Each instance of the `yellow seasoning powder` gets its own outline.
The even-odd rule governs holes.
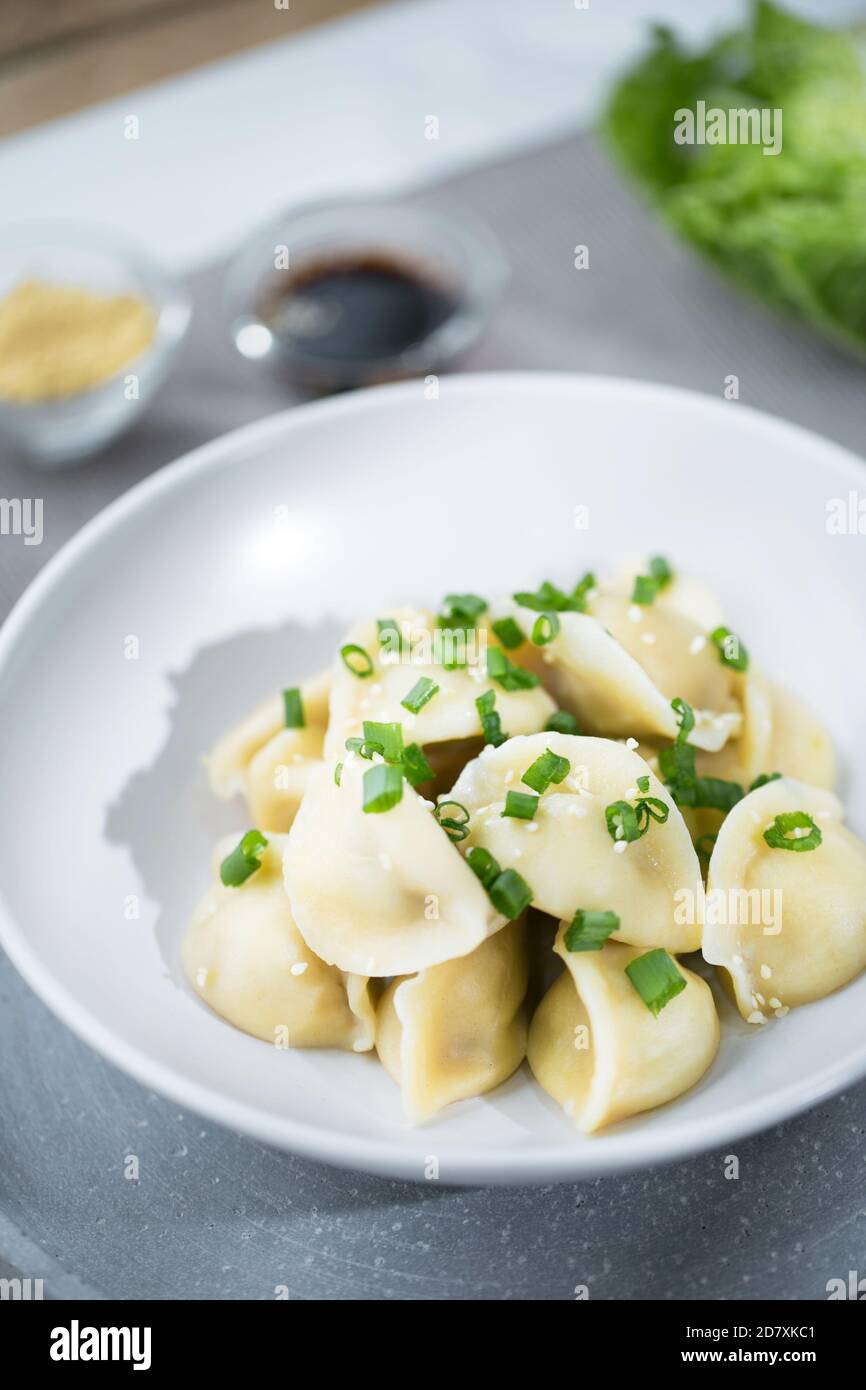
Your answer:
[[[152,342],[156,325],[155,310],[147,300],[136,294],[108,295],[78,287],[28,280],[15,287],[0,303],[0,397],[10,402],[29,403],[60,399],[93,389],[114,375]]]

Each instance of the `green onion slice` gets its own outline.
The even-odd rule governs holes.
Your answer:
[[[438,803],[433,813],[434,817],[454,842],[457,843],[468,837],[470,813],[467,808],[460,803],[452,800],[446,800]],[[456,807],[456,814],[448,809]],[[447,810],[449,814],[444,814]]]
[[[671,583],[674,577],[674,571],[665,557],[661,556],[652,556],[649,561],[649,573],[660,589]]]
[[[499,746],[507,740],[508,736],[502,729],[500,715],[495,710],[495,693],[492,689],[477,698],[475,702],[482,728],[485,744],[490,744],[495,747]]]
[[[552,783],[560,784],[569,773],[571,765],[569,760],[556,754],[551,749],[547,749],[527,770],[520,780],[539,794],[543,794]]]
[[[284,727],[289,728],[305,728],[305,719],[302,698],[300,689],[296,687],[283,690],[284,718]]]
[[[666,950],[659,948],[650,951],[632,960],[624,972],[648,1009],[656,1018],[667,1004],[686,988],[686,980]]]
[[[403,771],[407,781],[415,788],[434,777],[434,772],[426,758],[421,747],[417,742],[413,742],[404,748],[402,763]]]
[[[560,631],[561,627],[560,621],[556,612],[544,612],[538,617],[532,628],[531,639],[534,645],[540,646],[547,645],[553,641]]]
[[[261,867],[259,855],[267,847],[268,841],[258,829],[251,829],[242,838],[234,850],[222,860],[220,867],[220,879],[226,887],[239,887]]]
[[[517,918],[528,906],[532,899],[532,891],[524,879],[515,871],[509,868],[501,872],[488,889],[488,894],[493,905],[500,913],[510,920]]]
[[[771,772],[773,773],[761,774],[756,777],[750,785],[748,791],[752,792],[773,781],[781,778],[783,774],[779,772]]]
[[[372,659],[367,651],[358,644],[344,644],[340,649],[340,655],[344,664],[351,673],[360,679],[366,679],[373,674],[374,664]]]
[[[378,637],[380,646],[389,652],[399,656],[404,652],[406,646],[400,626],[394,618],[377,619]]]
[[[401,705],[412,713],[417,714],[440,690],[440,686],[428,677],[421,677],[402,700]]]
[[[338,788],[341,784],[341,782],[343,767],[343,762],[339,762],[335,765],[334,774],[334,781]]]
[[[620,928],[620,917],[612,910],[598,910],[578,909],[564,936],[564,944],[569,952],[580,952],[600,950],[610,935]]]
[[[719,626],[710,635],[710,639],[718,650],[722,663],[739,672],[744,672],[748,669],[749,661],[748,653],[738,636],[725,626]]]
[[[649,776],[645,775],[638,778],[636,783],[638,790],[644,793],[649,792],[650,780]]]
[[[638,840],[647,830],[646,824],[642,829],[638,819],[636,808],[624,800],[620,800],[608,805],[605,810],[606,825],[611,838],[616,842],[622,841],[631,842]]]
[[[770,847],[799,852],[816,850],[822,843],[822,832],[813,819],[805,811],[794,811],[778,814],[771,825],[763,833],[763,838]],[[797,835],[800,830],[808,830],[806,835]]]
[[[556,732],[569,735],[579,735],[580,731],[577,721],[573,715],[563,710],[556,710],[548,719],[545,725],[545,731]]]
[[[396,722],[380,722],[363,720],[364,739],[365,745],[381,753],[387,763],[399,763],[402,758],[404,750],[401,724]]]
[[[362,788],[363,796],[362,810],[367,813],[382,813],[388,811],[401,800],[403,792],[403,771],[401,766],[380,762],[364,772]]]
[[[439,616],[440,625],[453,625],[475,626],[477,619],[488,607],[487,601],[474,593],[446,594]]]
[[[539,679],[534,673],[512,664],[505,651],[500,648],[492,647],[487,652],[487,673],[493,679],[507,692],[530,689],[539,684]]]
[[[530,821],[534,819],[537,809],[539,800],[539,796],[512,790],[507,790],[506,801],[500,816]]]
[[[499,863],[489,851],[479,846],[471,848],[467,853],[466,860],[470,867],[479,879],[484,887],[489,890],[493,883],[502,872]]]
[[[522,645],[526,640],[525,635],[517,622],[511,617],[505,617],[492,623],[492,630],[504,649],[513,650]]]

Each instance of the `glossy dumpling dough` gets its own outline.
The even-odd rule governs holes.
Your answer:
[[[330,672],[325,672],[300,687],[306,723],[305,728],[285,728],[283,694],[276,694],[260,705],[220,740],[206,759],[212,791],[221,799],[228,800],[240,793],[246,798],[252,823],[263,831],[285,832],[289,829],[304,793],[310,772],[321,762],[328,718]]]
[[[699,863],[683,818],[665,788],[640,756],[612,740],[547,732],[509,740],[496,749],[489,747],[465,768],[448,797],[464,805],[470,814],[470,836],[460,847],[465,851],[477,844],[488,850],[504,868],[516,869],[533,890],[533,907],[557,918],[571,920],[578,909],[613,910],[622,921],[617,939],[644,946],[663,946],[676,953],[700,949],[702,931],[697,921],[677,923],[680,890],[702,891]],[[647,834],[618,852],[606,826],[605,808],[616,800],[634,801],[638,797],[637,778],[650,776],[649,793],[669,806],[666,824],[651,823]],[[533,822],[501,816],[508,790],[530,792],[521,781],[524,771],[549,748],[570,763],[570,772],[562,783],[551,785],[541,798]]]
[[[428,968],[411,977],[393,981],[382,996],[377,1015],[377,1048],[381,1061],[401,1089],[406,1117],[418,1123],[455,1101],[481,1095],[501,1083],[516,1070],[525,1056],[527,1027],[524,1009],[528,972],[526,925],[523,919],[508,924],[466,956]]]
[[[821,998],[842,986],[866,968],[866,845],[843,825],[843,808],[833,793],[788,778],[772,781],[741,800],[726,817],[714,846],[708,873],[704,949],[706,959],[729,973],[739,1011],[749,1022],[760,1023],[795,1006]],[[778,814],[803,810],[821,830],[822,842],[813,850],[799,852],[768,846],[763,835]]]
[[[261,856],[261,867],[240,888],[225,887],[219,880],[219,863],[236,846],[238,835],[222,841],[214,856],[215,881],[198,905],[183,944],[184,969],[194,989],[212,1009],[240,1029],[266,1041],[293,1047],[335,1047],[359,1051],[371,1050],[375,1036],[375,1011],[368,980],[326,965],[307,946],[294,922],[282,878],[283,837],[272,836]]]
[[[482,737],[482,727],[476,705],[477,698],[490,688],[496,692],[496,707],[506,731],[517,734],[541,730],[556,706],[552,698],[540,685],[525,691],[506,692],[488,677],[480,640],[488,640],[485,628],[479,631],[470,663],[463,669],[448,670],[433,661],[413,660],[388,661],[392,653],[380,649],[376,621],[359,624],[345,640],[361,646],[375,664],[372,675],[362,679],[350,672],[339,657],[334,668],[330,723],[326,743],[327,756],[342,757],[346,739],[362,735],[364,720],[402,723],[405,743],[416,742],[423,746]],[[431,614],[412,609],[399,609],[389,614],[399,623],[407,646],[411,642],[418,657],[435,656],[436,623]],[[423,676],[440,686],[439,692],[414,715],[399,703]],[[519,665],[519,654],[512,654]]]
[[[329,765],[314,773],[288,840],[284,862],[286,886],[297,925],[311,949],[325,960],[350,972],[377,977],[409,974],[468,953],[504,924],[505,919],[494,911],[481,884],[431,813],[430,806],[405,782],[401,802],[383,813],[363,812],[362,776],[374,764],[353,754],[345,758],[339,787]]]
[[[720,661],[718,652],[692,620],[672,607],[659,604],[644,606],[632,604],[619,594],[598,592],[592,600],[592,613],[560,612],[558,634],[543,650],[544,680],[563,707],[571,710],[588,732],[641,739],[675,738],[679,728],[670,701],[678,695],[694,708],[696,723],[688,739],[697,747],[717,750],[740,731],[741,721],[739,676]],[[538,615],[519,607],[514,614],[525,631],[529,631]]]
[[[643,1002],[624,969],[644,951],[610,941],[599,951],[575,953],[565,950],[563,936],[567,923],[562,923],[555,948],[567,967],[542,999],[530,1026],[527,1054],[535,1078],[584,1132],[590,1133],[675,1099],[694,1085],[712,1063],[719,1047],[719,1023],[711,991],[704,981],[677,961],[677,967],[688,984],[655,1017]]]
[[[801,699],[756,671],[750,671],[744,679],[742,732],[739,737],[730,741],[717,753],[697,752],[696,767],[699,774],[737,781],[746,789],[760,775],[777,771],[813,785],[832,788],[836,778],[835,754],[828,734],[818,719]]]

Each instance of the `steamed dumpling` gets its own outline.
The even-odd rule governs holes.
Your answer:
[[[371,976],[405,975],[471,952],[506,921],[494,911],[481,884],[432,815],[429,805],[405,781],[400,802],[385,812],[363,812],[362,775],[377,764],[350,753],[344,760],[339,787],[329,765],[314,773],[288,840],[285,856],[285,882],[295,920],[309,947],[326,961],[348,971]]]
[[[827,731],[805,702],[779,684],[773,683],[771,687],[772,695],[772,735],[767,770],[780,771],[786,776],[820,787],[832,789],[836,781],[836,760],[833,746]]]
[[[537,1080],[584,1132],[590,1133],[672,1100],[694,1086],[713,1061],[719,1046],[719,1021],[710,989],[704,981],[677,961],[677,967],[687,985],[654,1016],[624,971],[644,951],[610,941],[597,951],[569,952],[563,943],[567,924],[562,923],[555,948],[568,967],[546,993],[531,1022],[527,1049],[528,1061]]]
[[[460,849],[483,846],[503,868],[515,869],[533,890],[533,907],[560,919],[571,920],[578,908],[617,912],[621,925],[615,939],[643,946],[664,946],[675,953],[699,949],[702,940],[698,914],[679,913],[679,892],[687,890],[699,897],[702,891],[699,863],[683,818],[666,789],[639,755],[612,740],[547,732],[511,739],[497,748],[490,747],[467,765],[447,799],[461,803],[470,814],[470,834]],[[604,812],[615,801],[633,802],[641,795],[636,782],[646,775],[650,780],[647,795],[663,802],[669,813],[664,825],[653,820],[646,834],[623,847],[611,838]],[[524,773],[548,749],[569,761],[570,771],[561,783],[551,785],[542,795],[533,821],[502,816],[508,791],[532,792],[521,780]],[[690,922],[676,921],[689,914]]]
[[[697,747],[717,750],[740,731],[741,717],[738,674],[722,663],[715,647],[689,618],[672,607],[659,604],[639,606],[616,594],[599,592],[592,599],[592,613],[560,612],[558,634],[543,649],[544,681],[562,706],[572,711],[588,732],[641,739],[676,738],[678,726],[670,701],[678,695],[694,708],[696,724],[688,739]],[[538,614],[519,607],[514,610],[518,623],[529,632]]]
[[[420,1122],[452,1102],[483,1094],[499,1084],[514,1072],[525,1057],[527,1028],[524,1007],[528,975],[526,925],[522,918],[505,926],[466,956],[424,969],[419,974],[392,982],[383,995],[377,1014],[377,1048],[381,1061],[401,1089],[405,1113],[411,1122]]]
[[[340,758],[347,738],[362,736],[364,720],[402,723],[405,744],[417,742],[421,747],[482,737],[482,727],[475,700],[489,689],[494,690],[503,729],[510,733],[530,733],[543,728],[556,703],[540,685],[527,690],[505,691],[487,675],[485,653],[489,633],[483,626],[470,635],[466,667],[448,670],[434,658],[442,656],[442,635],[431,614],[412,609],[400,609],[390,615],[399,624],[405,645],[404,659],[395,659],[391,648],[381,648],[376,621],[361,623],[348,635],[347,642],[361,647],[372,664],[372,673],[364,678],[353,674],[339,657],[335,666],[331,703],[331,719],[326,742],[326,755]],[[400,704],[420,678],[430,679],[440,689],[415,715]]]
[[[215,880],[195,911],[183,945],[184,968],[194,989],[212,1009],[240,1029],[266,1041],[292,1047],[334,1047],[366,1052],[374,1046],[375,1016],[368,978],[345,974],[320,960],[306,945],[293,919],[282,876],[283,836],[271,836],[260,857],[261,867],[238,888],[226,887],[218,880],[219,863],[237,845],[237,836],[227,838],[214,853]]]
[[[211,788],[220,799],[227,800],[240,793],[245,797],[252,822],[263,831],[285,832],[289,829],[305,790],[310,771],[321,763],[328,717],[330,673],[326,672],[301,685],[301,696],[306,724],[304,728],[286,728],[282,694],[275,694],[260,705],[218,742],[207,759]]]
[[[740,1012],[749,1022],[762,1023],[771,1015],[781,1016],[791,1007],[822,998],[851,980],[866,967],[866,845],[842,824],[843,808],[833,793],[786,777],[770,782],[745,797],[730,812],[720,830],[710,861],[707,889],[704,952],[707,960],[728,971]],[[816,848],[799,850],[769,846],[763,832],[777,833],[776,816],[802,811],[821,832]],[[787,837],[815,838],[808,826],[788,828]]]

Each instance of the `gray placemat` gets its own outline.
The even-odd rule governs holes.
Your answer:
[[[48,1296],[272,1299],[279,1288],[293,1298],[570,1299],[579,1284],[603,1299],[823,1298],[828,1280],[866,1269],[866,1085],[736,1149],[738,1179],[721,1151],[658,1172],[558,1187],[485,1191],[413,1186],[341,1172],[279,1153],[210,1125],[147,1092],[71,1037],[0,957],[0,1277],[14,1269],[45,1280]],[[862,368],[728,288],[649,219],[583,135],[453,179],[444,188],[488,219],[506,247],[514,272],[511,290],[485,342],[465,365],[469,369],[525,367],[600,371],[664,381],[721,395],[727,375],[738,376],[741,400],[793,419],[859,450],[866,416]],[[66,474],[41,475],[5,458],[0,469],[2,495],[43,498],[45,539],[39,547],[0,537],[0,615],[5,613],[46,559],[95,512],[135,481],[197,444],[292,401],[284,387],[235,355],[225,335],[221,305],[221,266],[193,277],[195,315],[176,372],[138,427],[98,460]],[[139,1180],[124,1178],[124,1157],[139,1156]],[[588,246],[589,268],[574,269],[574,248]]]

